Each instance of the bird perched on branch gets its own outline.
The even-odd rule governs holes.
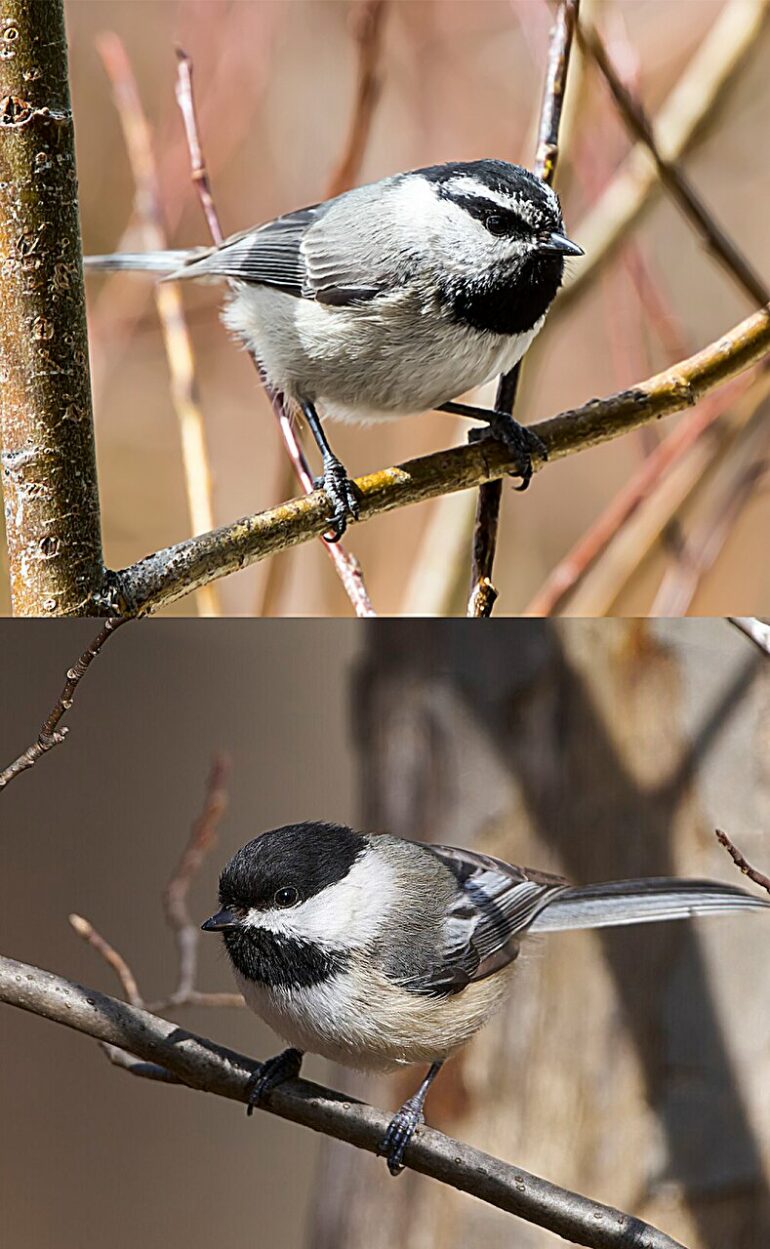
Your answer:
[[[380,1147],[392,1174],[399,1174],[411,1135],[422,1120],[426,1093],[445,1059],[469,1040],[504,1002],[522,938],[530,934],[652,922],[739,910],[770,908],[770,902],[731,885],[702,880],[655,878],[573,886],[560,877],[518,867],[465,849],[417,843],[386,835],[367,835],[336,824],[308,822],[270,830],[240,849],[222,871],[219,890],[221,909],[203,924],[203,930],[221,933],[245,1002],[292,1046],[263,1064],[251,1085],[249,1113],[277,1084],[298,1074],[305,1051],[360,1069],[387,1070],[406,1064],[430,1064],[419,1090],[397,1112]]]
[[[303,412],[323,459],[322,485],[331,503],[333,534],[338,539],[358,509],[355,488],[326,438],[322,416],[365,422],[439,409],[478,419],[509,446],[524,489],[532,476],[532,454],[546,455],[544,445],[508,414],[453,402],[458,395],[512,369],[532,343],[561,284],[566,256],[582,255],[582,249],[566,237],[558,199],[551,188],[520,166],[492,159],[434,166],[392,176],[236,235],[214,248],[86,257],[89,268],[147,270],[173,279],[225,279],[232,289],[223,320],[259,361],[268,385]]]

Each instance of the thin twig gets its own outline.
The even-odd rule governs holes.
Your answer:
[[[142,1007],[144,1003],[134,973],[124,958],[94,927],[88,920],[73,912],[68,918],[73,930],[94,949],[115,973],[121,985],[126,999],[131,1005]]]
[[[67,727],[58,728],[61,719],[71,708],[79,684],[91,664],[115,630],[126,621],[127,616],[116,616],[107,619],[98,633],[74,665],[68,670],[65,683],[57,701],[41,727],[36,741],[0,773],[0,790],[4,789],[15,777],[35,764],[41,756],[64,741],[68,732]]]
[[[211,190],[197,119],[193,86],[193,67],[191,59],[181,48],[177,48],[178,72],[176,90],[176,99],[182,115],[189,149],[193,180],[214,244],[222,243],[223,233],[219,216]],[[310,494],[314,489],[314,480],[307,460],[294,431],[283,397],[268,386],[260,363],[255,353],[249,352],[250,357],[269,399],[283,445],[298,481],[305,493]],[[333,564],[345,591],[358,617],[371,617],[376,614],[369,599],[359,561],[342,544],[329,542],[319,533],[322,543]]]
[[[354,34],[358,50],[357,81],[354,104],[351,114],[347,136],[342,153],[329,179],[324,198],[332,198],[351,188],[356,182],[367,146],[380,89],[380,76],[379,71],[384,23],[387,0],[365,0],[353,10]]]
[[[550,35],[546,81],[540,116],[534,171],[549,187],[553,184],[559,152],[559,131],[572,43],[579,12],[579,0],[560,0]],[[471,587],[466,615],[476,617],[489,617],[498,594],[492,581],[503,482],[499,480],[481,486],[479,491],[472,546]],[[520,361],[511,372],[500,376],[495,402],[495,410],[513,412],[521,368]]]
[[[187,895],[193,880],[216,841],[218,826],[226,810],[228,799],[225,783],[231,766],[225,755],[216,755],[213,761],[206,786],[202,810],[192,827],[186,846],[163,894],[163,902],[166,919],[176,938],[179,963],[177,986],[173,992],[154,1002],[146,1002],[139,989],[137,980],[128,962],[87,919],[74,914],[68,917],[74,931],[90,945],[116,974],[128,1003],[155,1012],[163,1012],[181,1007],[238,1008],[244,1005],[242,995],[235,993],[209,993],[196,990],[198,925],[192,920],[187,907]],[[122,1051],[111,1052],[115,1048],[104,1043],[103,1048],[112,1062],[143,1075],[149,1073],[135,1070],[136,1060]]]
[[[179,961],[179,973],[177,987],[169,1002],[175,1006],[187,1002],[194,987],[197,969],[197,952],[199,927],[191,918],[187,903],[190,886],[215,842],[219,825],[227,808],[228,796],[225,786],[231,767],[229,759],[221,754],[215,757],[207,780],[203,809],[193,825],[188,841],[177,866],[164,892],[163,903],[167,921],[176,937]]]
[[[3,957],[0,961],[0,1000],[119,1048],[139,1060],[167,1070],[186,1086],[244,1103],[248,1101],[250,1079],[259,1069],[258,1063],[142,1010],[38,968]],[[564,1189],[429,1128],[420,1127],[407,1148],[406,1165],[577,1244],[596,1249],[683,1249],[681,1245],[643,1220]],[[349,1097],[302,1080],[290,1080],[273,1090],[266,1100],[266,1111],[371,1152],[376,1152],[390,1119],[386,1114]]]
[[[751,880],[770,894],[770,877],[761,872],[750,864],[728,836],[720,830],[715,830],[717,839],[728,852],[739,870]]]
[[[759,46],[770,16],[770,0],[732,0],[724,5],[686,69],[653,121],[658,148],[667,161],[680,161],[704,135],[708,126],[714,121],[729,92],[739,84],[744,66]],[[567,272],[562,290],[549,316],[550,329],[591,286],[632,229],[636,227],[662,190],[662,184],[643,144],[635,145],[590,211],[575,228],[575,237],[579,239],[586,253],[579,266]]]
[[[190,539],[159,551],[111,576],[115,586],[112,602],[114,612],[131,615],[153,613],[205,583],[318,536],[329,524],[329,502],[324,492],[318,491],[261,513],[243,518],[201,537]],[[660,418],[695,404],[702,396],[749,368],[770,350],[770,310],[756,313],[701,351],[660,374],[606,399],[595,399],[532,427],[545,445],[550,462],[609,441]],[[504,475],[513,466],[508,449],[496,440],[485,440],[424,457],[359,478],[356,483],[360,498],[361,520],[412,503],[475,486]],[[536,458],[534,468],[543,467]]]
[[[190,159],[192,180],[196,188],[214,245],[220,245],[224,239],[219,218],[212,195],[208,171],[200,141],[200,135],[193,85],[193,63],[188,54],[178,46],[176,50],[178,69],[175,91],[177,103],[182,116]]]
[[[729,622],[751,639],[755,644],[766,656],[770,657],[770,624],[756,617],[728,617]]]
[[[578,39],[600,70],[609,88],[625,124],[635,139],[643,143],[653,158],[661,181],[701,236],[707,248],[717,259],[748,296],[760,307],[770,302],[770,289],[714,218],[684,172],[676,162],[665,158],[662,154],[651,123],[641,103],[621,80],[595,28],[580,22],[577,32]]]
[[[171,396],[178,421],[190,524],[194,535],[213,528],[212,486],[204,419],[199,400],[193,351],[179,288],[176,283],[155,283],[154,295],[169,368]],[[124,44],[116,34],[108,33],[97,38],[97,46],[112,87],[115,105],[121,125],[135,185],[135,204],[145,247],[149,250],[163,250],[169,245],[163,218],[160,189],[150,130],[142,105],[136,81]],[[206,587],[198,598],[201,616],[219,616],[221,611],[215,587]]]

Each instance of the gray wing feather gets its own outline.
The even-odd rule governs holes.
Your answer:
[[[735,886],[712,881],[663,878],[648,878],[640,880],[618,881],[566,889],[536,916],[531,926],[531,932],[546,932],[596,928],[672,920],[708,914],[718,914],[747,909],[770,908],[770,901]]]
[[[456,878],[460,891],[454,905],[449,908],[445,923],[443,956],[436,966],[407,986],[413,991],[436,995],[460,991],[473,981],[483,979],[515,959],[519,948],[518,937],[530,927],[534,919],[553,897],[568,887],[562,878],[511,865],[494,858],[453,847],[431,845],[426,847],[440,858]]]
[[[234,236],[202,258],[182,267],[172,278],[220,277],[274,287],[298,297],[338,306],[368,302],[401,278],[397,272],[384,271],[377,263],[376,226],[364,209],[370,188],[362,188],[337,199],[292,212],[260,227]]]

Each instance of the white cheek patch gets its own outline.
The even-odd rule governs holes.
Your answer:
[[[395,873],[382,856],[367,850],[354,864],[346,877],[292,908],[251,909],[243,922],[245,926],[264,929],[277,934],[333,948],[343,947],[353,949],[364,946],[376,936],[397,901]]]

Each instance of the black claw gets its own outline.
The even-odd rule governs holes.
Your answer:
[[[533,474],[532,459],[534,455],[546,461],[548,457],[547,447],[538,436],[515,420],[509,413],[497,412],[491,415],[489,426],[492,435],[507,446],[513,453],[517,466],[510,474],[521,477],[521,484],[514,488],[518,491],[524,491],[529,487]]]
[[[301,1051],[290,1048],[262,1063],[258,1072],[248,1082],[248,1094],[247,1115],[251,1115],[253,1111],[270,1091],[285,1081],[299,1076],[303,1056]]]
[[[404,1168],[404,1156],[415,1130],[424,1122],[424,1116],[421,1109],[407,1101],[393,1117],[384,1136],[377,1149],[377,1154],[386,1158],[387,1165],[391,1175],[398,1176]]]
[[[325,461],[323,477],[316,479],[316,487],[324,490],[333,508],[333,515],[329,532],[324,535],[328,542],[337,543],[345,533],[349,517],[358,520],[360,513],[358,496],[354,483],[349,477],[343,465],[335,458],[330,458]]]

